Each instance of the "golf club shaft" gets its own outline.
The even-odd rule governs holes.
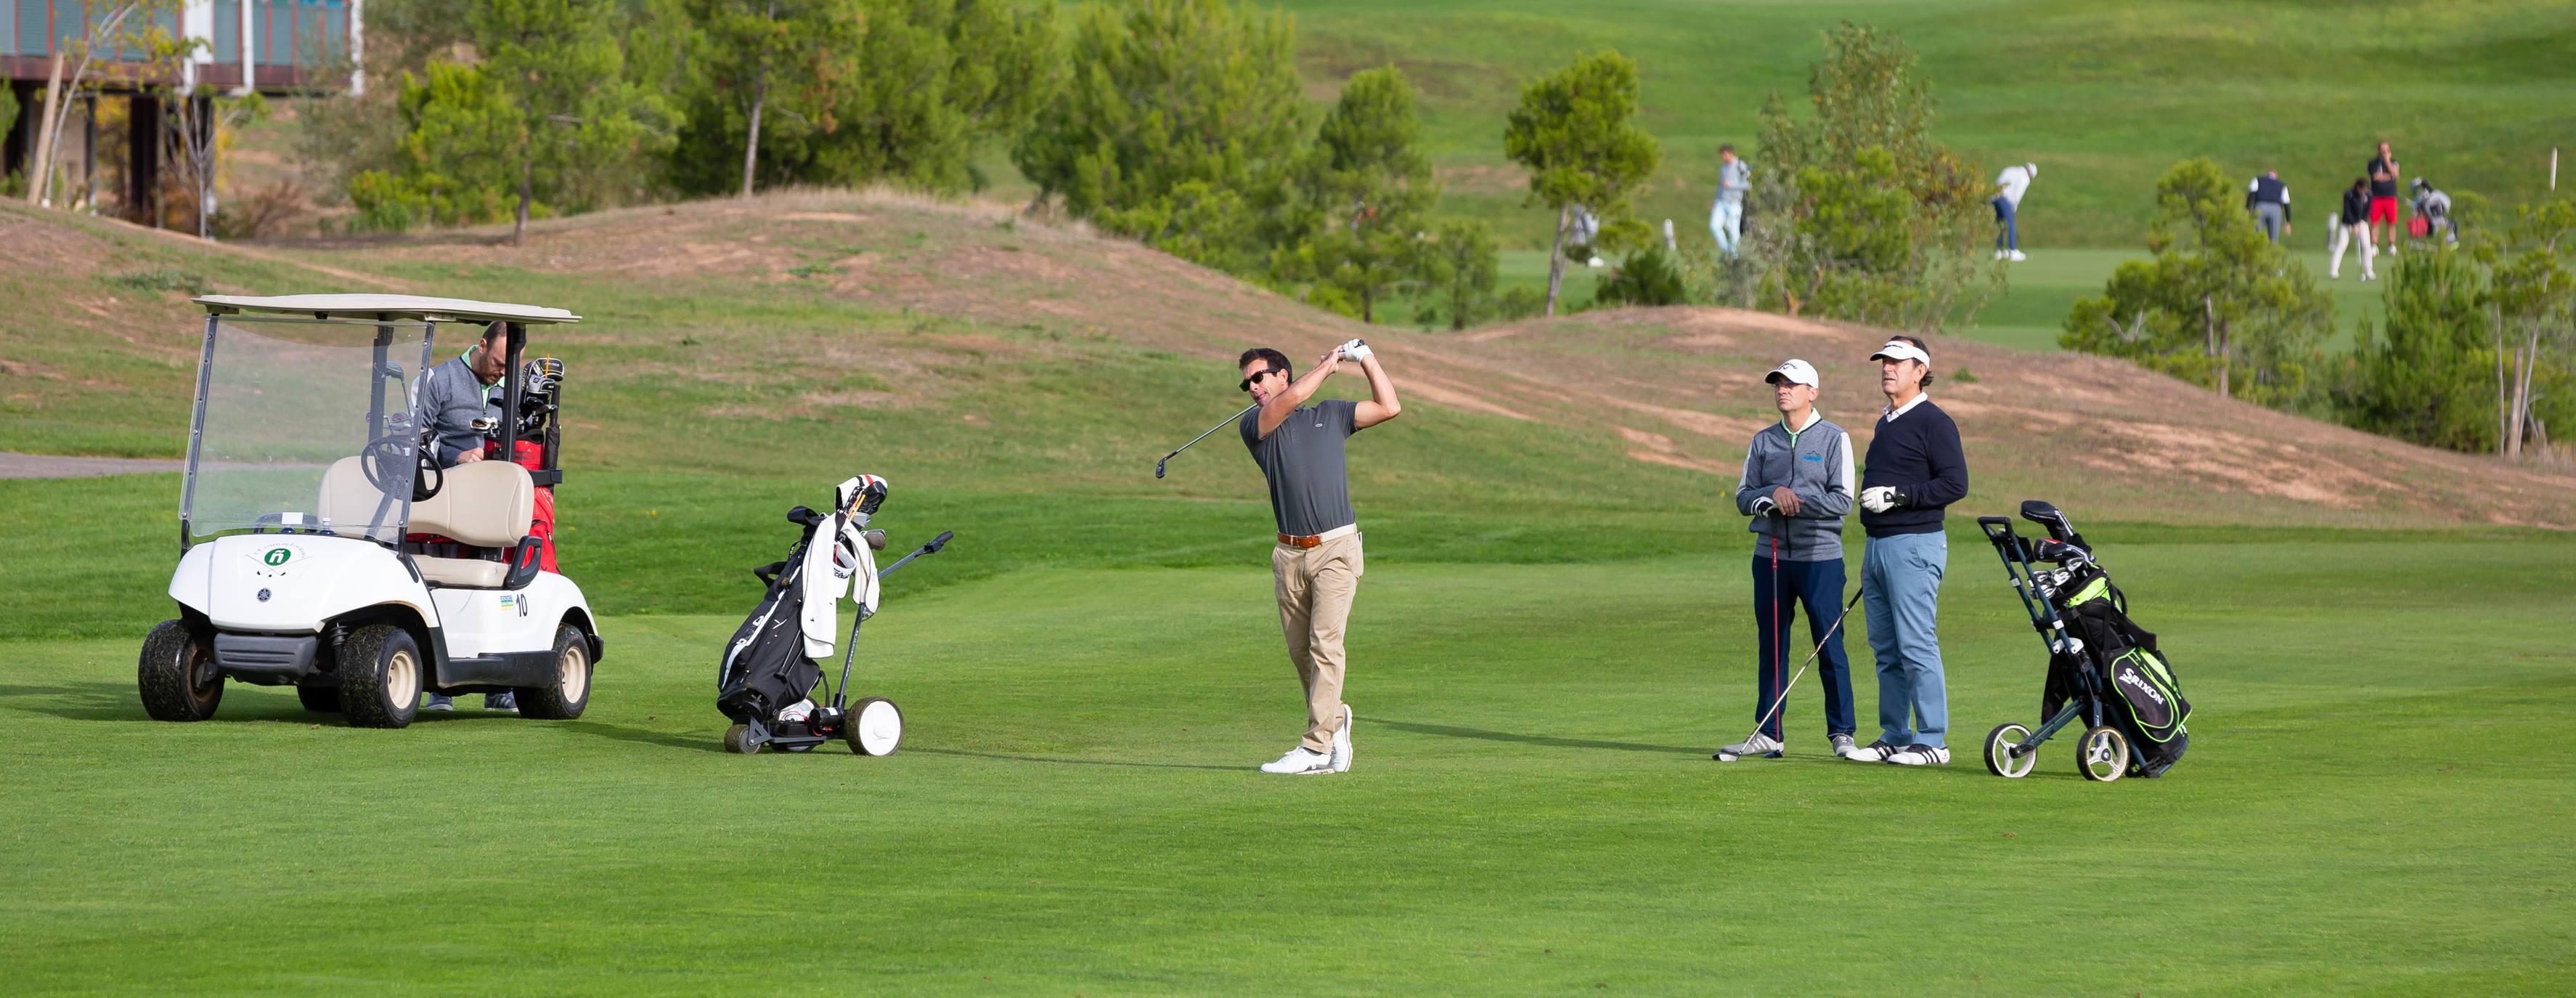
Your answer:
[[[1245,415],[1259,408],[1263,403],[1256,402],[1211,427],[1180,447],[1164,456],[1166,461],[1218,430],[1239,420]]]
[[[1759,734],[1761,729],[1781,707],[1790,691],[1820,653],[1825,643],[1832,638],[1851,610],[1860,600],[1865,589],[1865,585],[1852,596],[1833,623],[1817,641],[1815,648],[1775,698],[1771,706],[1757,722],[1753,734]]]

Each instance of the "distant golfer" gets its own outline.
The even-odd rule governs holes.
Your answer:
[[[2365,164],[2365,174],[2371,184],[2368,222],[2386,232],[2389,252],[2397,251],[2398,201],[2400,166],[2394,159],[2391,144],[2382,140],[2375,156]]]
[[[1970,486],[1957,426],[1924,392],[1933,381],[1928,354],[1921,339],[1897,335],[1871,356],[1881,364],[1881,388],[1888,400],[1867,452],[1860,493],[1861,521],[1868,535],[1863,562],[1863,606],[1879,681],[1880,739],[1846,755],[1848,759],[1911,765],[1948,763],[1946,689],[1937,631],[1937,596],[1946,565],[1945,507],[1965,497]]]
[[[2001,230],[1996,238],[1996,259],[2017,262],[2026,261],[2026,256],[2018,250],[2016,217],[2018,207],[2036,175],[2036,163],[2026,163],[2022,165],[2008,167],[2001,171],[1996,182],[1999,192],[1992,202]]]
[[[1327,352],[1305,377],[1297,380],[1285,355],[1271,348],[1248,349],[1239,359],[1243,387],[1261,406],[1240,420],[1242,439],[1267,480],[1278,535],[1272,559],[1277,604],[1287,647],[1307,696],[1308,726],[1298,746],[1260,769],[1266,773],[1315,774],[1347,772],[1352,762],[1351,709],[1341,700],[1345,677],[1344,631],[1364,566],[1362,540],[1349,499],[1344,445],[1349,436],[1401,414],[1394,386],[1369,347],[1356,338]],[[1303,405],[1344,362],[1357,362],[1366,374],[1372,397],[1366,402],[1327,399],[1311,406]]]
[[[2290,234],[2291,204],[2285,183],[2279,178],[2276,170],[2267,170],[2250,182],[2244,205],[2253,216],[2269,242],[2277,244]]]
[[[2343,194],[2334,234],[2329,249],[2329,279],[2338,279],[2345,249],[2357,241],[2362,281],[2374,281],[2373,259],[2376,253],[2368,220],[2371,209],[2368,177],[2359,177]]]
[[[1738,158],[1732,144],[1722,144],[1719,149],[1719,184],[1713,201],[1710,225],[1720,253],[1730,259],[1738,256],[1745,195],[1749,188],[1749,165]]]
[[[1854,500],[1854,456],[1846,432],[1815,411],[1819,388],[1816,370],[1804,360],[1789,359],[1767,375],[1781,419],[1753,436],[1735,498],[1739,513],[1752,517],[1750,529],[1759,539],[1751,564],[1760,653],[1757,665],[1756,729],[1744,742],[1723,748],[1720,757],[1781,756],[1785,748],[1785,705],[1778,705],[1792,668],[1786,632],[1800,602],[1806,607],[1810,642],[1820,647],[1816,666],[1823,691],[1829,740],[1837,757],[1854,752],[1855,721],[1848,667],[1841,632],[1833,627],[1840,617],[1845,577],[1841,529]]]

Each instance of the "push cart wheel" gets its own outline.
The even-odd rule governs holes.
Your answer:
[[[592,676],[591,649],[587,636],[578,628],[569,624],[558,626],[552,650],[556,666],[554,681],[546,686],[515,688],[515,699],[523,718],[563,720],[577,719],[585,709]]]
[[[298,700],[306,710],[318,713],[338,713],[342,711],[341,690],[336,686],[300,685],[296,687]]]
[[[2093,727],[2085,732],[2079,744],[2078,759],[2079,772],[2088,780],[2106,782],[2117,780],[2127,771],[2131,756],[2130,747],[2124,735],[2115,728],[2108,726]]]
[[[413,721],[424,682],[423,656],[409,632],[391,625],[375,624],[353,629],[340,645],[335,658],[341,682],[340,699],[345,718],[351,727],[403,728]]]
[[[224,688],[209,641],[193,633],[181,620],[167,620],[156,626],[143,642],[138,663],[138,691],[148,715],[158,720],[188,722],[208,719],[216,712]]]
[[[1990,733],[1985,745],[1985,764],[1992,774],[2007,778],[2021,778],[2032,772],[2036,764],[2036,746],[2022,747],[2022,743],[2028,739],[2029,729],[2019,724],[2007,723],[1996,727]]]
[[[843,737],[855,754],[867,756],[885,756],[895,752],[901,741],[903,723],[900,711],[892,701],[883,698],[869,697],[861,700],[850,709],[843,731]]]
[[[761,748],[760,744],[752,740],[750,729],[747,724],[735,724],[728,729],[724,736],[724,744],[727,751],[738,754],[757,754]]]

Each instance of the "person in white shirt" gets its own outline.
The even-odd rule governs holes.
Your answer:
[[[1996,239],[1996,259],[2017,262],[2025,260],[2026,256],[2018,249],[2016,223],[2017,209],[2036,174],[2035,162],[2002,169],[1996,182],[2000,192],[1992,201],[1998,222],[2003,226]]]
[[[1710,226],[1721,254],[1729,258],[1737,257],[1740,237],[1745,194],[1749,189],[1749,165],[1736,156],[1733,144],[1722,144],[1719,151],[1721,163],[1719,185],[1713,200]]]

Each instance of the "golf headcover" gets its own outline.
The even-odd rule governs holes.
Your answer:
[[[869,474],[862,474],[846,480],[836,488],[836,508],[852,513],[855,520],[861,527],[866,526],[887,495],[889,483],[881,477]]]
[[[1340,352],[1344,359],[1352,361],[1360,361],[1370,356],[1373,352],[1362,339],[1354,338],[1341,345]]]

